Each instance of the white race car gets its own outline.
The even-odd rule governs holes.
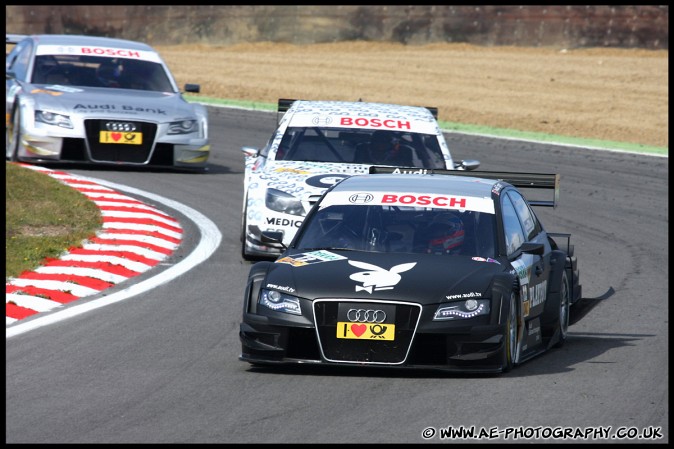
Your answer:
[[[479,166],[479,160],[454,161],[437,121],[437,108],[364,102],[328,101],[315,101],[279,99],[278,112],[283,114],[275,131],[263,149],[244,147],[245,167],[241,241],[244,260],[274,259],[281,253],[281,246],[263,238],[262,232],[288,246],[309,210],[328,187],[352,175],[366,173],[371,165],[404,167],[412,171],[426,169],[473,170]]]
[[[15,46],[6,57],[6,160],[36,163],[82,163],[113,166],[146,166],[205,170],[210,151],[207,110],[204,105],[187,102],[183,97],[170,71],[157,52],[144,43],[111,38],[69,35],[39,35],[25,36],[7,34],[7,44]],[[198,93],[199,85],[186,83],[184,91]]]

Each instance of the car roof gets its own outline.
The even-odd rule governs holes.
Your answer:
[[[362,128],[374,128],[406,130],[425,133],[440,133],[438,124],[430,110],[425,107],[383,103],[375,102],[315,100],[296,100],[286,113],[290,120],[288,126],[324,126]],[[393,126],[389,127],[380,125],[386,120],[393,120],[397,123],[410,123],[401,127]],[[347,117],[353,119],[347,126],[338,119],[342,117]],[[376,124],[372,119],[379,120]]]
[[[94,36],[77,35],[55,34],[40,34],[28,36],[39,45],[90,46],[112,47],[128,49],[132,50],[155,51],[152,47],[147,44],[140,42],[122,39]]]

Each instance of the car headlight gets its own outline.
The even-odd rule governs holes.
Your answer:
[[[69,117],[69,116],[41,110],[36,110],[35,114],[35,118],[36,122],[40,122],[48,125],[57,126],[64,128],[73,129],[73,125]]]
[[[304,216],[304,209],[300,201],[294,196],[276,189],[271,188],[266,191],[265,206],[272,210],[298,216]]]
[[[297,315],[301,315],[301,311],[299,299],[297,297],[274,290],[261,289],[258,303],[275,311],[293,314]]]
[[[439,306],[435,313],[433,320],[452,320],[457,319],[472,318],[476,316],[489,314],[490,310],[490,300],[486,299],[468,299],[464,301],[454,301],[450,303],[444,303]]]
[[[169,123],[168,130],[169,135],[194,133],[198,131],[198,120],[183,120]]]

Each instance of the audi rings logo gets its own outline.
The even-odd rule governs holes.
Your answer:
[[[365,323],[383,323],[386,319],[386,314],[383,310],[360,309],[349,309],[347,313],[347,319],[352,322]]]
[[[107,131],[120,132],[132,132],[137,130],[135,123],[126,122],[106,122],[105,127]]]
[[[374,198],[372,194],[366,193],[358,193],[351,195],[349,198],[349,202],[357,204],[365,204],[371,202]]]

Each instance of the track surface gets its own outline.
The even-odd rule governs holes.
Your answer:
[[[437,435],[427,441],[422,438],[423,429],[468,426],[505,431],[510,425],[531,432],[549,427],[608,429],[611,436],[622,427],[639,432],[659,429],[662,439],[631,441],[668,443],[668,159],[656,157],[454,135],[447,136],[455,158],[481,159],[483,170],[560,172],[561,176],[560,205],[555,209],[536,209],[549,231],[572,232],[587,306],[578,314],[565,346],[529,362],[500,377],[447,375],[424,372],[317,369],[255,370],[237,359],[240,349],[238,331],[246,276],[250,265],[241,260],[239,239],[242,195],[243,145],[262,146],[275,126],[275,114],[229,109],[211,109],[212,154],[210,172],[203,174],[101,170],[78,167],[65,168],[72,173],[126,185],[188,205],[214,221],[223,235],[220,247],[208,260],[172,281],[133,298],[6,340],[6,443],[390,443],[448,442]],[[199,234],[187,218],[175,211],[167,211],[180,220],[184,233],[183,243],[167,263],[180,262],[198,242]]]

